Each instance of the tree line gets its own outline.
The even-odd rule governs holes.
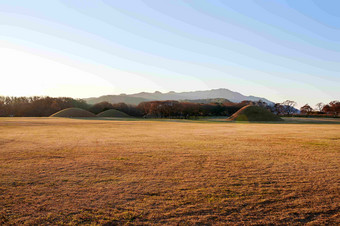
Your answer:
[[[287,100],[282,103],[276,103],[273,105],[269,105],[264,102],[259,101],[255,104],[266,108],[271,112],[281,116],[290,116],[295,115],[304,116],[306,115],[323,116],[338,117],[340,113],[340,102],[335,100],[336,101],[332,101],[328,104],[325,104],[321,102],[316,104],[314,110],[310,105],[306,104],[300,108],[300,112],[294,107],[298,104],[295,101]]]
[[[50,97],[40,97],[36,96],[30,97],[18,97],[0,96],[0,116],[3,117],[13,116],[18,117],[46,117],[57,112],[66,108],[75,107],[85,109],[87,110],[90,107],[84,100],[65,97],[54,98]]]
[[[10,97],[0,96],[0,117],[6,117],[10,116],[21,117],[47,117],[61,110],[72,107],[75,107],[90,111],[95,114],[111,109],[115,109],[124,112],[129,115],[136,117],[157,118],[196,118],[202,116],[230,116],[243,107],[250,104],[264,107],[275,114],[289,116],[298,113],[295,101],[288,100],[282,103],[268,104],[262,101],[254,102],[248,101],[244,101],[240,103],[224,102],[200,103],[173,101],[174,100],[162,101],[155,101],[143,102],[137,105],[130,105],[123,103],[112,104],[108,102],[103,102],[92,105],[87,104],[83,99],[75,99],[67,97],[60,97],[56,98],[50,97]],[[333,116],[337,116],[340,112],[340,101],[333,101],[328,104],[318,103],[314,109],[307,104],[300,108],[301,114],[324,114]]]
[[[196,118],[200,116],[222,116],[231,115],[244,106],[248,105],[251,102],[247,101],[244,101],[240,103],[211,103],[207,104],[175,101],[173,100],[166,101],[155,101],[143,102],[137,105],[128,105],[124,103],[112,104],[107,102],[103,102],[99,103],[93,105],[89,110],[94,113],[98,113],[110,109],[115,109],[126,113],[132,116],[138,117],[153,118]]]
[[[65,97],[60,97],[56,98],[50,97],[40,97],[36,96],[32,97],[16,97],[0,96],[0,117],[6,117],[10,116],[17,117],[47,117],[61,110],[68,108],[75,107],[90,111],[95,114],[111,109],[115,109],[124,112],[129,115],[137,117],[177,118],[186,118],[202,116],[224,116],[233,114],[242,107],[249,104],[249,101],[244,101],[240,103],[213,103],[205,104],[174,101],[157,101],[143,102],[138,105],[130,105],[123,103],[112,104],[107,102],[103,102],[92,105],[87,104],[84,100]]]
[[[340,102],[338,101],[332,101],[328,104],[325,104],[321,102],[316,104],[314,109],[308,104],[306,104],[300,108],[300,110],[301,114],[306,115],[321,115],[338,116],[340,113]]]

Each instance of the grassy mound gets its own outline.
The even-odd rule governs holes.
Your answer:
[[[63,110],[62,110],[50,116],[51,117],[64,117],[68,118],[89,117],[96,117],[96,115],[88,111],[78,108],[68,108]]]
[[[123,112],[119,111],[115,109],[111,109],[107,110],[96,115],[99,117],[119,117],[126,118],[131,117],[131,116]]]
[[[282,121],[282,119],[278,116],[272,113],[266,109],[262,107],[257,106],[247,105],[232,115],[229,119],[229,120],[234,121]]]

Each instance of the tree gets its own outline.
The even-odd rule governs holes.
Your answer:
[[[322,112],[326,113],[327,114],[331,114],[331,107],[327,104],[323,106]]]
[[[331,101],[329,104],[331,111],[334,115],[335,116],[337,116],[340,112],[340,102],[338,101]]]
[[[320,102],[315,105],[316,106],[316,110],[319,112],[322,112],[322,110],[325,105],[324,103]]]
[[[284,106],[280,103],[276,103],[272,106],[271,110],[272,112],[278,115],[280,115],[284,114]]]
[[[295,107],[297,103],[295,101],[287,100],[282,103],[282,104],[284,107],[284,112],[288,115],[290,115],[296,111],[297,110],[293,107]]]
[[[99,113],[113,108],[113,105],[112,104],[105,101],[103,102],[101,102],[93,105],[89,110],[91,112],[95,114],[98,114]]]
[[[323,107],[322,111],[328,114],[334,114],[332,115],[337,116],[340,112],[340,102],[338,101],[331,101],[331,102]]]
[[[268,107],[268,104],[260,99],[259,101],[255,102],[255,105],[258,106],[266,108]]]
[[[0,116],[4,116],[6,115],[5,111],[6,113],[5,97],[4,96],[0,96]]]
[[[305,105],[304,106],[300,108],[301,113],[305,114],[309,114],[314,110],[307,104]]]

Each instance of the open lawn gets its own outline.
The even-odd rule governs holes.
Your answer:
[[[167,224],[286,224],[340,224],[340,124],[281,123],[277,124],[212,122],[132,120],[92,120],[45,118],[0,118],[0,224]]]

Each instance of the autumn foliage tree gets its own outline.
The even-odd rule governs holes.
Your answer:
[[[322,111],[326,113],[327,114],[331,114],[335,116],[338,116],[340,113],[340,102],[338,101],[331,101],[331,102],[323,107]]]
[[[309,114],[314,110],[307,104],[304,105],[304,106],[300,108],[300,112],[303,114]]]

